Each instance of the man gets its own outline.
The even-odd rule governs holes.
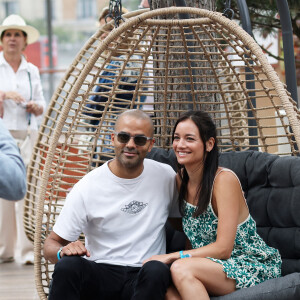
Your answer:
[[[140,5],[137,7],[140,9],[150,8],[149,1],[147,0],[141,0]]]
[[[163,299],[170,280],[169,266],[157,261],[142,262],[153,255],[165,252],[165,233],[164,226],[168,216],[180,217],[177,206],[173,200],[177,198],[175,182],[175,173],[171,167],[145,158],[152,148],[154,143],[153,134],[153,125],[149,116],[141,110],[128,110],[120,115],[115,124],[115,132],[110,136],[115,149],[115,159],[109,161],[100,167],[92,171],[76,184],[68,196],[64,207],[52,231],[44,243],[44,252],[45,258],[56,264],[49,299],[107,299],[156,300]],[[85,246],[77,238],[82,231],[85,235]]]
[[[13,138],[5,127],[1,118],[0,119],[0,164],[1,168],[0,179],[0,195],[1,201],[12,200],[18,200],[22,199],[25,195],[26,191],[26,171],[25,166],[21,157],[17,146]]]

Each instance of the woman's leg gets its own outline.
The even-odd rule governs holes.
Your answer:
[[[172,285],[172,286],[168,288],[165,298],[165,300],[180,300],[182,299],[179,294],[176,288]]]
[[[197,299],[205,299],[210,300],[209,295],[218,296],[228,294],[236,290],[236,286],[235,288],[236,283],[234,279],[227,278],[225,273],[224,273],[222,265],[205,258],[184,258],[186,259],[181,259],[174,262],[171,267],[171,273],[174,285],[175,285],[182,299],[182,300]]]

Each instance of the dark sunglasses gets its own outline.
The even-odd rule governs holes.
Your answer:
[[[129,139],[133,138],[134,142],[137,146],[143,146],[148,142],[146,141],[151,140],[154,138],[150,137],[146,137],[145,135],[137,135],[131,136],[129,133],[123,132],[116,133],[115,131],[115,133],[117,137],[118,142],[125,144],[126,144],[131,140]]]

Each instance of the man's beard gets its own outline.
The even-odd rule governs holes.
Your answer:
[[[133,153],[139,155],[139,152],[135,151],[128,151],[130,150],[126,149],[127,148],[123,149],[120,156],[118,157],[117,158],[120,163],[125,167],[129,169],[134,169],[143,163],[143,159],[142,159],[138,156],[131,159],[126,157],[125,158],[124,151],[125,151],[129,153]]]

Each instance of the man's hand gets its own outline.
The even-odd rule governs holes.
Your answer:
[[[63,247],[60,253],[61,258],[62,257],[66,255],[67,256],[82,256],[87,255],[85,256],[90,257],[90,253],[85,247],[81,241],[77,240],[78,241],[72,242]]]
[[[67,256],[82,256],[87,255],[85,256],[90,257],[90,253],[85,247],[82,242],[78,240],[74,242],[69,241],[62,238],[53,231],[52,231],[45,241],[43,250],[44,250],[44,257],[52,263],[57,263],[58,259],[57,255],[58,251],[61,247],[63,247],[60,253],[60,257]]]

